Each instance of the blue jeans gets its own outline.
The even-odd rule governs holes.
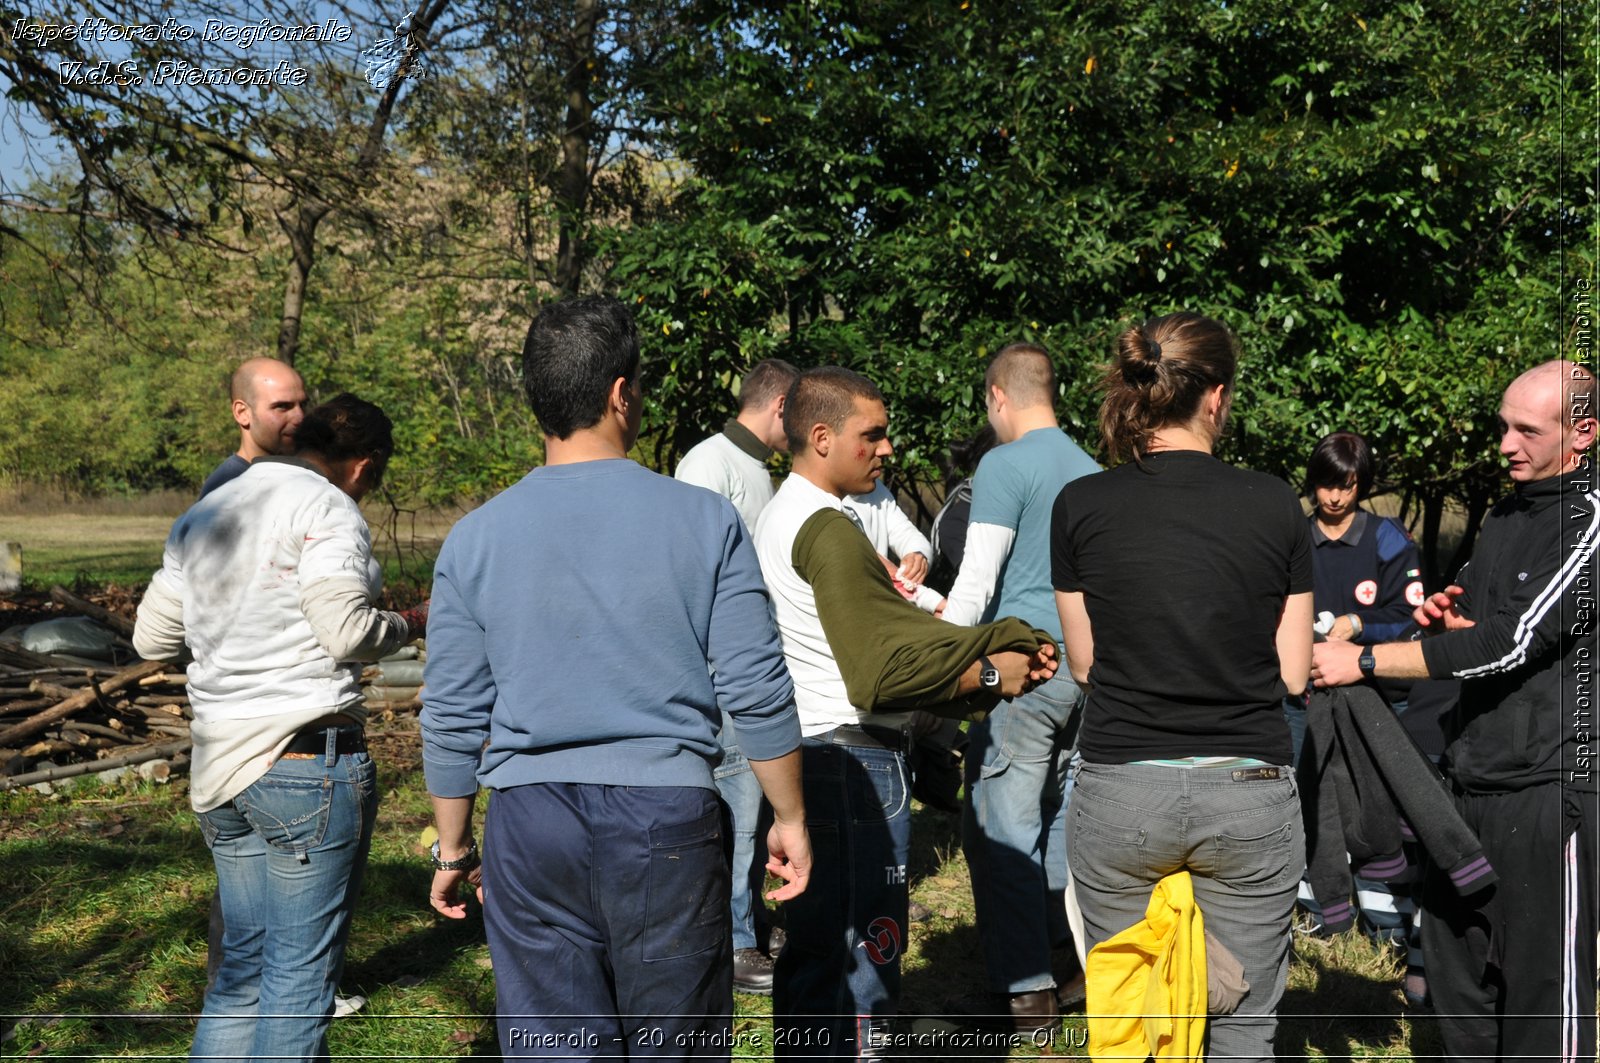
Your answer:
[[[1290,947],[1290,918],[1305,860],[1304,834],[1296,784],[1287,766],[1278,768],[1279,779],[1236,779],[1229,768],[1177,768],[1152,765],[1081,763],[1067,827],[1075,892],[1083,916],[1089,949],[1143,920],[1154,885],[1169,873],[1191,871],[1195,898],[1207,930],[1239,959],[1250,988],[1234,1014],[1213,1016],[1208,1023],[1208,1058],[1272,1061],[1277,1007],[1286,984]]]
[[[813,871],[807,891],[786,905],[788,942],[776,963],[773,999],[775,1051],[779,1058],[816,1057],[860,1058],[874,1056],[874,1032],[884,1031],[896,1013],[900,989],[900,960],[906,944],[908,893],[906,877],[911,825],[908,774],[903,750],[831,744],[825,737],[802,739],[802,773],[805,805],[813,855]]]
[[[650,1057],[728,1059],[731,1038],[732,962],[728,916],[728,869],[720,799],[710,788],[538,782],[493,792],[484,827],[485,924],[495,972],[498,1034],[503,1058],[617,1059]]]
[[[366,752],[338,756],[332,747],[337,731],[330,728],[328,752],[309,759],[279,758],[262,778],[223,806],[198,814],[201,831],[213,854],[224,921],[223,958],[214,984],[206,993],[191,1052],[191,1059],[298,1060],[327,1058],[326,1034],[343,965],[351,918],[358,893],[378,807],[374,765]]]
[[[1067,878],[1066,807],[1072,784],[1068,771],[1082,715],[1082,693],[1069,676],[1064,671],[1027,694],[999,704],[989,716],[969,728],[969,745],[965,761],[967,794],[963,823],[963,849],[968,863],[988,986],[994,993],[1013,994],[1050,988],[1055,984],[1051,966],[1051,948],[1069,939],[1063,898]]]
[[[760,899],[765,877],[765,846],[757,841],[764,792],[738,746],[736,733],[730,717],[724,711],[720,736],[723,748],[723,758],[714,776],[718,792],[727,807],[731,819],[732,865],[730,908],[733,949],[759,948],[758,927],[766,925],[765,908]]]

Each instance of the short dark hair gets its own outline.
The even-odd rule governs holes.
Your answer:
[[[810,430],[816,423],[826,424],[835,431],[839,431],[853,410],[856,397],[882,402],[883,396],[875,384],[864,376],[839,366],[826,366],[804,370],[799,374],[787,394],[782,424],[792,454],[804,453]]]
[[[1336,432],[1326,436],[1317,443],[1307,462],[1304,487],[1305,494],[1311,496],[1318,487],[1344,487],[1354,482],[1358,501],[1368,497],[1373,485],[1375,473],[1375,463],[1371,447],[1363,436],[1352,432]]]
[[[531,323],[523,348],[523,378],[529,404],[544,433],[563,440],[577,431],[594,426],[603,418],[612,385],[619,378],[632,381],[638,373],[640,358],[636,327],[631,313],[622,302],[607,296],[583,296],[545,305]]]
[[[1239,357],[1238,341],[1224,325],[1211,318],[1191,312],[1177,312],[1149,320],[1120,334],[1116,358],[1100,380],[1104,396],[1099,417],[1103,440],[1113,461],[1143,459],[1152,436],[1163,427],[1185,425],[1194,420],[1206,392],[1220,384],[1231,391]]]
[[[354,458],[373,458],[376,470],[375,483],[380,479],[394,448],[391,419],[376,405],[346,391],[311,409],[297,428],[293,437],[294,454],[311,453],[332,461],[341,461]]]
[[[758,362],[744,377],[741,383],[738,408],[742,412],[749,409],[764,407],[780,395],[786,394],[799,375],[799,370],[784,360],[773,358]]]
[[[1005,393],[1012,404],[1020,408],[1036,407],[1041,405],[1053,407],[1056,396],[1055,374],[1049,354],[1042,346],[1028,342],[1014,342],[1002,347],[991,360],[985,375],[985,388],[997,386]]]

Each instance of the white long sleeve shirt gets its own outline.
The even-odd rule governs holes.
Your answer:
[[[900,507],[892,492],[879,481],[871,493],[845,496],[842,502],[846,511],[853,514],[878,553],[902,563],[911,555],[920,553],[931,563],[933,555],[931,544]],[[937,592],[924,586],[918,586],[914,602],[925,611],[933,613],[943,599]]]
[[[334,712],[364,719],[359,662],[380,659],[411,637],[401,616],[372,607],[381,586],[381,570],[373,557],[369,531],[356,503],[310,466],[292,459],[261,459],[245,473],[200,500],[175,522],[164,549],[163,563],[140,604],[134,648],[147,659],[172,659],[187,645],[195,658],[187,667],[189,699],[194,713],[191,803],[200,812],[225,803],[262,776],[299,729]]]

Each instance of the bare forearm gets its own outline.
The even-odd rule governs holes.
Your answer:
[[[1359,682],[1364,678],[1359,666],[1363,648],[1349,642],[1325,642],[1314,645],[1312,674],[1316,687],[1340,686]],[[1422,679],[1429,675],[1421,644],[1416,642],[1383,643],[1370,648],[1373,666],[1372,674],[1378,677],[1392,679]]]
[[[957,679],[956,696],[963,696],[977,691],[981,687],[980,675],[982,666],[980,661],[974,661]]]
[[[1429,674],[1420,643],[1412,642],[1383,643],[1372,647],[1375,674],[1383,678],[1402,679],[1419,679],[1428,678]]]
[[[775,819],[787,823],[804,823],[805,815],[801,777],[801,751],[796,749],[781,757],[764,760],[750,759],[748,762],[773,810]]]
[[[457,797],[449,798],[430,795],[434,811],[435,823],[439,837],[441,858],[445,860],[455,860],[465,855],[473,840],[472,831],[473,797]]]

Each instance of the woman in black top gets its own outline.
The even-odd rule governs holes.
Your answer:
[[[1206,927],[1241,963],[1250,988],[1235,1012],[1210,1019],[1209,1054],[1239,1059],[1270,1059],[1289,954],[1290,915],[1304,864],[1304,840],[1281,698],[1305,687],[1310,665],[1312,576],[1308,529],[1295,493],[1282,481],[1226,465],[1211,455],[1230,410],[1238,344],[1224,326],[1200,315],[1180,313],[1154,319],[1121,335],[1117,358],[1103,380],[1102,434],[1115,468],[1068,483],[1054,506],[1051,560],[1069,667],[1088,694],[1079,748],[1083,759],[1068,814],[1069,859],[1090,948],[1141,921],[1156,882],[1187,869]]]

